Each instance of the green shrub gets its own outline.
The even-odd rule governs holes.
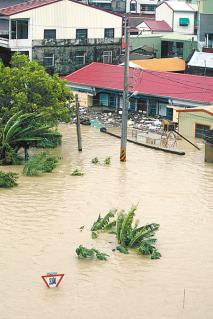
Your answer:
[[[76,169],[69,175],[74,176],[83,176],[84,174],[84,173],[77,169]]]
[[[100,163],[98,157],[96,157],[91,160],[91,161],[93,164],[97,164]]]
[[[50,173],[56,167],[59,160],[59,157],[57,156],[51,155],[45,152],[41,152],[33,156],[32,157],[25,165],[23,170],[23,174],[27,176],[38,176],[42,174],[43,173]]]
[[[111,163],[111,157],[107,157],[106,159],[105,157],[104,164],[105,165],[110,165]]]
[[[93,258],[95,257],[100,260],[107,260],[108,255],[99,251],[98,250],[93,248],[89,249],[81,245],[76,249],[76,255],[77,253],[78,257],[83,258]]]
[[[18,185],[16,181],[17,181],[18,175],[18,174],[10,172],[7,173],[0,171],[0,188],[10,188]]]

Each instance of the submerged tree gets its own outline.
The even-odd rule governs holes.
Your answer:
[[[30,62],[27,56],[16,53],[12,58],[11,63],[11,67],[6,67],[0,62],[0,118],[2,119],[2,123],[6,123],[14,114],[20,111],[24,113],[43,113],[45,116],[45,121],[51,122],[54,125],[61,121],[66,122],[70,121],[70,110],[69,105],[73,98],[73,96],[70,90],[66,88],[65,83],[56,75],[50,76],[41,65],[34,61]]]
[[[53,138],[60,138],[60,134],[57,130],[53,130],[51,124],[45,124],[45,116],[42,114],[36,114],[32,113],[26,114],[22,114],[22,112],[18,112],[11,117],[4,125],[1,120],[0,124],[1,128],[0,135],[0,164],[16,164],[18,161],[18,152],[22,147],[25,151],[25,160],[27,160],[28,154],[27,152],[29,148],[33,146],[37,146],[37,143],[42,142],[44,139],[52,137]]]

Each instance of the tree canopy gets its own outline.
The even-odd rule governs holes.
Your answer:
[[[16,53],[13,56],[11,60],[11,67],[6,67],[0,62],[0,117],[5,124],[11,116],[20,111],[24,113],[43,113],[46,120],[54,125],[61,121],[66,122],[70,121],[70,112],[69,105],[73,98],[71,91],[65,86],[65,82],[60,79],[58,75],[50,76],[41,65],[34,61],[30,62],[27,56]]]

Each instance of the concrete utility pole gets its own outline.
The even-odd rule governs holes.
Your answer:
[[[75,100],[76,110],[76,114],[77,122],[76,120],[77,135],[78,147],[78,151],[82,151],[82,147],[81,134],[80,124],[79,109],[78,95],[76,93],[75,95]]]
[[[125,163],[126,159],[126,154],[127,134],[127,128],[128,114],[129,96],[128,98],[129,91],[128,93],[129,85],[129,36],[128,17],[126,13],[125,18],[125,50],[124,71],[124,83],[123,100],[122,117],[121,138],[120,157],[120,161]]]

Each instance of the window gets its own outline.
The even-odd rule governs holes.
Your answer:
[[[56,39],[56,29],[47,29],[49,30],[45,29],[44,32],[44,39]]]
[[[105,28],[104,31],[104,37],[107,38],[114,38],[114,28]]]
[[[75,60],[75,64],[79,66],[84,65],[85,65],[85,57],[86,55],[84,51],[80,51],[76,52]]]
[[[87,39],[88,35],[88,30],[86,29],[76,29],[76,39],[84,40]]]
[[[110,64],[112,63],[112,51],[103,51],[103,63]]]
[[[53,67],[54,65],[54,54],[52,53],[46,53],[45,52],[44,57],[43,63],[45,67]]]
[[[28,39],[28,20],[24,20],[20,19],[21,20],[11,20],[11,39]]]
[[[141,4],[140,7],[141,12],[152,11],[154,12],[156,7],[155,5],[145,5]]]
[[[189,24],[189,18],[180,18],[179,21],[179,25],[182,26],[188,26]]]
[[[210,129],[210,126],[201,124],[197,124],[196,122],[195,127],[195,137],[200,138],[205,138],[206,134]]]
[[[137,2],[133,0],[130,2],[130,11],[132,12],[136,12],[137,10]]]
[[[209,48],[213,48],[213,33],[209,33],[211,34],[205,34],[205,39],[206,47]]]

